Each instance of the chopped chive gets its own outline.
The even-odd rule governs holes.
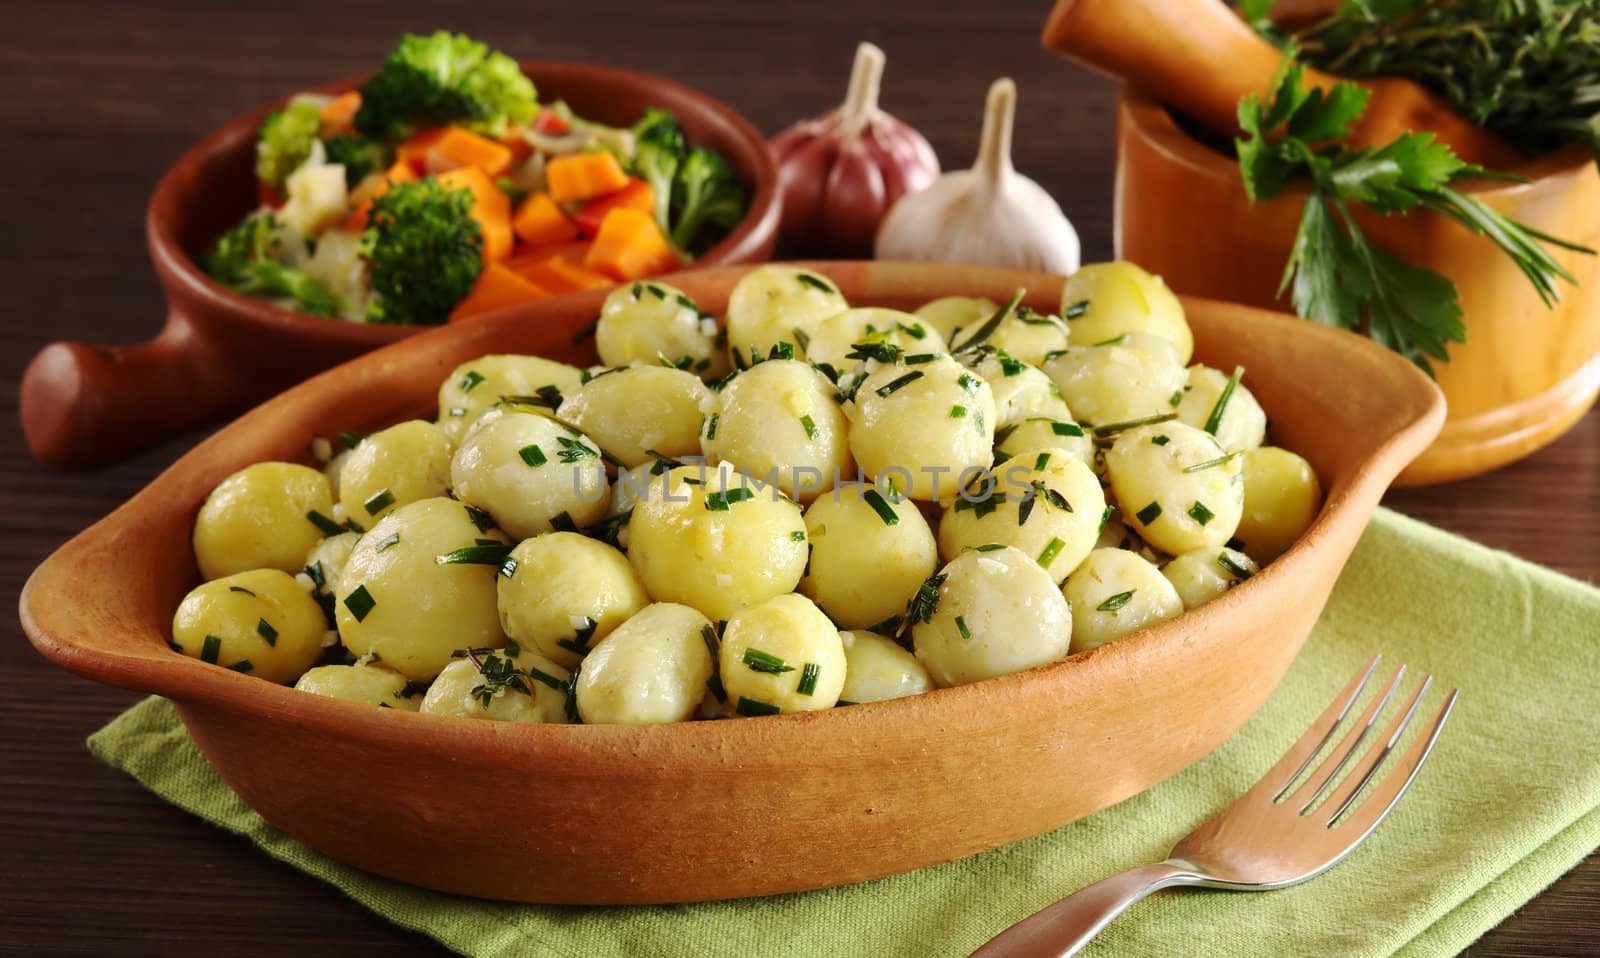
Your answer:
[[[730,506],[738,502],[752,499],[756,496],[752,490],[746,487],[737,488],[708,494],[705,499],[705,508],[709,511],[728,511]]]
[[[1041,552],[1038,558],[1038,564],[1042,567],[1048,568],[1055,559],[1065,544],[1059,537],[1053,537]]]
[[[968,408],[961,405],[955,405],[950,408],[949,418],[955,419],[958,418],[964,418],[968,412]]]
[[[587,324],[571,337],[572,344],[578,344],[583,342],[596,334],[598,327],[599,317]]]
[[[884,525],[891,526],[898,524],[899,520],[898,515],[880,493],[875,489],[870,489],[863,493],[862,498],[877,514]]]
[[[1104,437],[1122,431],[1140,426],[1171,421],[1177,418],[1177,413],[1174,412],[1135,419],[1094,427],[1093,431],[1096,436]]]
[[[1163,511],[1159,501],[1153,501],[1136,513],[1136,517],[1141,525],[1147,526],[1159,518]]]
[[[799,695],[812,696],[815,691],[820,673],[820,666],[815,663],[806,663],[803,667],[801,676],[796,690]]]
[[[814,421],[810,415],[804,415],[800,417],[800,422],[804,429],[808,438],[814,439],[817,434],[817,428]]]
[[[556,385],[548,384],[537,388],[533,395],[502,395],[497,404],[509,404],[539,407],[555,410],[559,408],[563,401],[563,397]]]
[[[947,578],[946,574],[937,574],[924,581],[908,603],[905,621],[913,623],[928,623],[936,611],[939,600],[939,590]]]
[[[1133,589],[1110,596],[1097,606],[1097,611],[1110,612],[1114,614],[1128,604],[1138,589]]]
[[[1170,443],[1170,437],[1164,434],[1151,437],[1151,443],[1158,446],[1164,446]]]
[[[526,671],[529,677],[557,691],[566,692],[568,683],[531,665],[526,667]]]
[[[952,343],[950,351],[952,355],[963,353],[974,349],[982,344],[996,332],[1007,316],[1017,308],[1027,290],[1019,288],[1008,301],[1004,304],[988,319],[964,342],[958,347]]]
[[[464,393],[470,392],[477,386],[485,381],[485,377],[480,373],[474,370],[469,370],[461,379],[458,383],[459,389]]]
[[[1090,344],[1097,347],[1113,345],[1123,343],[1127,334],[1124,333],[1107,339]]]
[[[327,536],[339,535],[345,531],[342,527],[316,510],[310,510],[305,517],[315,526]]]
[[[1051,430],[1054,435],[1063,436],[1081,437],[1085,435],[1084,430],[1076,424],[1067,422],[1053,421],[1051,424]]]
[[[318,590],[323,590],[326,586],[326,576],[320,560],[319,561],[306,565],[303,570],[306,575],[312,580],[314,587]]]
[[[796,326],[792,331],[796,341],[799,345],[801,350],[804,351],[809,349],[810,337],[808,333]]]
[[[464,508],[469,519],[481,533],[495,527],[495,520],[489,512],[473,505],[465,505]]]
[[[1014,433],[1020,427],[1021,423],[1012,423],[997,430],[994,439],[995,446],[1003,445]]]
[[[753,671],[771,674],[779,674],[796,670],[792,666],[788,666],[782,658],[755,648],[746,648],[741,662]]]
[[[985,418],[981,410],[975,413],[973,420],[975,431],[981,434],[985,432],[986,428]]]
[[[337,433],[336,438],[343,447],[348,450],[353,450],[365,437],[365,435],[354,431],[347,430]]]
[[[1253,574],[1250,570],[1240,565],[1225,552],[1219,554],[1217,562],[1220,567],[1236,578],[1242,580],[1250,578]]]
[[[257,632],[267,643],[270,647],[275,647],[279,632],[263,617],[259,619],[257,627]]]
[[[1202,526],[1206,525],[1216,516],[1203,502],[1196,500],[1188,510],[1188,514],[1197,522]]]
[[[967,374],[962,374],[957,381],[958,385],[965,391],[971,394],[977,394],[981,385],[981,381]]]
[[[925,374],[921,371],[912,371],[875,390],[880,397],[887,397],[902,388],[919,379],[923,378]]]
[[[376,602],[363,584],[359,586],[344,599],[344,604],[358,622],[363,621],[375,606]]]
[[[701,627],[701,635],[709,655],[712,669],[712,674],[706,683],[708,688],[719,703],[725,703],[727,699],[726,693],[721,680],[719,658],[719,645],[718,636],[710,624]]]
[[[453,418],[465,417],[467,411],[465,407],[456,406],[449,408],[448,415]]]
[[[452,564],[489,565],[498,567],[505,561],[513,547],[507,544],[498,543],[490,545],[477,545],[456,549],[436,557],[436,563],[441,565]]]
[[[1047,452],[1041,452],[1036,459],[1034,467],[1034,471],[1044,471],[1047,467],[1051,458],[1051,453]]]
[[[208,634],[204,638],[201,655],[201,660],[211,664],[217,664],[222,642],[220,637]]]
[[[919,353],[905,356],[902,361],[908,365],[916,365],[925,364],[933,361],[938,358],[938,354],[932,353]]]
[[[762,701],[741,696],[736,705],[737,714],[748,717],[755,717],[779,714],[781,710],[778,707]]]
[[[398,533],[392,533],[379,542],[375,548],[375,553],[381,553],[399,542],[400,537]]]
[[[869,360],[890,364],[898,362],[904,351],[897,345],[891,342],[883,341],[863,341],[852,345],[850,350],[846,355],[846,359]]]
[[[1020,374],[1025,367],[1024,363],[1001,351],[997,357],[1004,376],[1009,378]]]
[[[1107,523],[1115,512],[1116,506],[1108,505],[1103,509],[1098,528],[1102,531]]]
[[[797,273],[796,279],[801,283],[807,286],[813,287],[826,293],[837,293],[836,288],[828,282],[817,275],[805,272]]]
[[[959,633],[964,640],[971,640],[972,634],[963,616],[957,615],[954,620]]]
[[[498,571],[499,575],[508,579],[513,578],[519,566],[518,561],[508,556],[500,565]]]
[[[975,547],[975,551],[980,552],[988,552],[997,551],[1006,548],[1005,544],[997,543],[989,543]]]
[[[256,597],[256,593],[247,588],[238,586],[229,586],[229,591],[248,595],[252,597]]]
[[[1169,398],[1169,406],[1176,408],[1181,404],[1183,396],[1183,390],[1175,390]]]
[[[794,348],[792,344],[786,341],[779,341],[770,348],[767,358],[769,360],[774,360],[778,359],[791,360],[794,358]]]
[[[1067,320],[1077,319],[1088,312],[1090,307],[1090,300],[1081,300],[1073,303],[1066,307],[1064,315]]]
[[[530,467],[537,468],[547,463],[547,458],[540,445],[534,444],[520,448],[518,452],[519,457]]]
[[[563,511],[551,519],[551,524],[554,531],[577,533],[579,530],[575,522],[567,511]]]
[[[1216,436],[1227,406],[1239,383],[1244,371],[1243,366],[1236,366],[1207,418],[1204,428],[1206,432]]]
[[[587,458],[599,458],[599,453],[592,447],[578,439],[562,436],[558,436],[557,441],[563,449],[557,454],[563,463],[575,463]]]
[[[806,532],[797,529],[796,531],[792,531],[790,535],[791,541],[799,542],[803,542],[807,540]]]
[[[1242,450],[1225,454],[1222,456],[1186,467],[1181,470],[1185,474],[1201,471],[1221,465],[1242,454]]]
[[[706,427],[705,438],[709,440],[715,439],[720,414],[714,413],[709,416]]]
[[[253,669],[253,663],[248,659],[243,659],[235,663],[226,667],[230,670],[242,673],[250,673]]]
[[[1241,552],[1245,551],[1246,544],[1243,540],[1236,537],[1228,539],[1225,545],[1226,548]]]

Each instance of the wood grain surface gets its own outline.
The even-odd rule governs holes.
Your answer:
[[[0,374],[8,384],[0,415],[0,586],[11,609],[27,572],[61,542],[118,505],[188,447],[184,441],[100,474],[50,473],[27,458],[16,422],[15,382],[31,353],[54,337],[129,343],[154,334],[163,309],[143,246],[143,207],[159,174],[192,140],[241,111],[283,92],[368,68],[401,32],[446,26],[473,33],[520,57],[589,60],[668,75],[721,97],[770,133],[841,98],[854,42],[870,38],[889,53],[883,105],[925,132],[948,168],[966,167],[974,150],[984,89],[994,76],[1011,75],[1019,84],[1015,163],[1054,193],[1082,235],[1087,260],[1110,255],[1113,86],[1040,50],[1038,38],[1048,4],[1018,0],[762,3],[702,0],[646,6],[602,0],[430,6],[419,2],[224,4],[53,1],[8,7],[0,37],[0,200],[8,215],[0,236]],[[323,885],[164,804],[87,754],[82,739],[136,698],[71,677],[37,657],[9,617],[0,645],[0,955],[417,955],[441,953],[431,941],[395,928]],[[1390,494],[1392,507],[1592,582],[1600,577],[1600,414],[1591,412],[1571,433],[1530,460],[1479,480]],[[1593,857],[1468,950],[1474,956],[1600,954],[1600,858]]]

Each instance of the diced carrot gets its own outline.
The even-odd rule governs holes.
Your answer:
[[[427,146],[422,158],[423,172],[440,173],[463,167],[478,167],[492,178],[505,173],[512,165],[512,150],[500,143],[461,127],[452,126],[447,128]]]
[[[415,181],[418,177],[409,165],[399,159],[381,176],[368,176],[352,192],[350,198],[354,205],[351,212],[342,224],[341,228],[356,231],[365,230],[374,199],[383,195],[395,184]]]
[[[552,257],[559,257],[573,264],[582,265],[585,257],[592,244],[588,239],[569,242],[532,245],[519,243],[509,261],[516,260],[530,262],[542,262]]]
[[[584,235],[595,236],[606,215],[611,209],[621,207],[635,209],[654,214],[656,199],[653,188],[644,180],[632,179],[628,185],[617,191],[592,199],[575,212],[573,220]]]
[[[571,128],[569,123],[558,113],[550,109],[546,108],[541,110],[532,123],[532,128],[542,133],[557,136],[563,135],[569,132]]]
[[[652,215],[639,210],[615,207],[605,217],[584,262],[585,267],[599,271],[621,281],[633,280],[669,271],[678,267],[681,262],[670,244],[662,235]]]
[[[550,197],[547,193],[538,192],[528,196],[517,209],[512,220],[513,231],[522,242],[535,245],[568,242],[577,238],[578,230],[572,221]]]
[[[558,203],[579,202],[617,191],[628,185],[629,178],[613,154],[603,151],[579,153],[553,158],[546,166],[546,180],[550,196]]]
[[[468,166],[455,169],[437,175],[437,180],[448,189],[468,189],[474,194],[472,215],[479,223],[483,233],[485,263],[497,263],[510,255],[513,247],[509,197],[497,188],[488,175],[480,168]]]
[[[546,261],[550,269],[568,282],[576,285],[582,289],[604,288],[616,285],[616,281],[609,276],[591,269],[581,264],[572,262],[558,256]]]
[[[514,257],[503,264],[528,280],[554,294],[614,286],[616,280],[556,255],[537,260],[526,257]]]
[[[397,161],[409,165],[417,174],[427,173],[425,163],[427,154],[433,144],[445,134],[448,128],[434,128],[420,131],[398,146],[396,150]]]
[[[352,90],[344,93],[331,100],[322,107],[319,113],[320,125],[324,133],[349,131],[352,127],[354,118],[361,104],[361,96],[359,91]]]
[[[468,317],[491,310],[541,298],[549,294],[546,290],[499,263],[490,263],[483,269],[470,292],[454,309],[447,319],[453,323]]]

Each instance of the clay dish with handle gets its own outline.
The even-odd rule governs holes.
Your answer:
[[[459,363],[487,353],[526,352],[581,363],[595,359],[581,331],[599,308],[600,292],[514,307],[412,338],[319,375],[257,408],[202,443],[121,508],[62,547],[33,574],[20,600],[24,629],[43,655],[88,679],[170,697],[198,745],[225,781],[272,824],[319,851],[381,875],[462,895],[547,903],[662,903],[767,895],[857,882],[962,857],[1046,831],[1121,801],[1194,763],[1235,732],[1263,703],[1297,654],[1390,479],[1431,440],[1444,416],[1440,392],[1406,361],[1359,336],[1255,309],[1196,299],[1185,300],[1199,361],[1221,368],[1246,367],[1249,386],[1271,415],[1274,440],[1307,456],[1327,489],[1326,504],[1302,538],[1262,572],[1210,603],[1150,629],[1046,667],[913,697],[808,713],[651,726],[515,725],[387,710],[303,693],[174,653],[165,642],[175,608],[198,578],[189,541],[195,512],[218,480],[252,462],[303,458],[313,435],[374,428],[435,411],[437,382]],[[936,264],[816,263],[853,304],[909,308],[947,294],[1005,300],[1020,286],[1035,309],[1056,309],[1064,280],[1047,274]],[[719,315],[745,267],[679,273],[674,280],[704,308]]]
[[[146,218],[147,245],[168,305],[165,326],[154,340],[131,346],[100,346],[58,341],[42,349],[23,374],[20,401],[21,419],[30,449],[38,460],[56,467],[83,468],[106,465],[239,412],[320,370],[417,333],[422,327],[372,325],[304,315],[232,291],[212,281],[197,264],[197,256],[255,205],[254,142],[260,122],[280,101],[238,117],[201,140],[164,173],[151,199]],[[702,266],[766,261],[774,248],[779,215],[776,167],[762,135],[732,108],[688,87],[655,76],[584,64],[524,62],[542,102],[564,99],[578,114],[603,123],[629,127],[652,105],[676,113],[692,143],[720,150],[753,191],[749,211],[735,230],[696,261]],[[359,86],[360,77],[318,89],[332,94]]]

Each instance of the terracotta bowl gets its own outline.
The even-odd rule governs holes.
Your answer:
[[[169,307],[164,328],[154,340],[134,346],[93,346],[66,341],[49,344],[32,360],[23,377],[19,412],[34,457],[56,467],[83,468],[109,464],[241,411],[312,374],[377,347],[416,334],[421,328],[352,323],[296,313],[238,294],[210,280],[195,260],[220,233],[255,206],[254,138],[261,121],[280,101],[236,118],[197,143],[165,173],[151,199],[146,218],[147,244]],[[703,266],[763,262],[773,253],[779,217],[776,166],[762,135],[728,106],[689,88],[655,76],[581,64],[524,62],[543,103],[563,98],[582,116],[613,125],[629,126],[651,105],[676,113],[692,143],[720,150],[754,191],[744,222],[696,262]],[[356,87],[364,78],[353,78],[318,89],[331,94]]]
[[[1439,482],[1481,473],[1520,459],[1554,440],[1579,420],[1600,392],[1600,258],[1552,248],[1555,257],[1580,281],[1577,287],[1558,280],[1562,299],[1548,310],[1522,274],[1495,245],[1435,213],[1419,212],[1386,218],[1362,213],[1357,217],[1368,236],[1403,259],[1450,277],[1458,290],[1469,342],[1448,347],[1449,362],[1433,364],[1449,405],[1449,415],[1437,441],[1400,476],[1400,485]],[[1272,201],[1252,206],[1244,193],[1236,163],[1185,133],[1162,105],[1125,89],[1118,106],[1118,154],[1115,195],[1117,253],[1161,275],[1177,292],[1278,309],[1290,308],[1276,293],[1308,192],[1294,186]],[[1511,169],[1531,182],[1475,181],[1463,189],[1495,209],[1553,235],[1600,249],[1600,178],[1591,149],[1577,143]]]
[[[202,443],[120,509],[65,545],[33,574],[20,600],[23,627],[42,654],[89,679],[172,698],[198,745],[227,783],[267,820],[312,847],[363,869],[431,888],[474,896],[552,903],[660,903],[766,895],[856,882],[958,858],[1040,833],[1119,802],[1196,762],[1237,730],[1265,701],[1306,637],[1388,482],[1435,435],[1444,413],[1438,389],[1404,361],[1360,337],[1262,311],[1197,299],[1186,300],[1199,359],[1222,368],[1245,365],[1253,391],[1271,413],[1275,440],[1306,455],[1328,488],[1327,504],[1301,541],[1251,580],[1195,612],[1049,667],[921,696],[816,713],[651,727],[514,725],[395,712],[305,694],[173,653],[163,641],[178,602],[198,580],[189,542],[192,519],[214,483],[250,462],[302,458],[314,433],[370,429],[434,411],[436,384],[459,362],[490,352],[522,351],[582,362],[594,359],[572,337],[595,315],[599,293],[514,308],[419,336],[316,377],[261,406]],[[818,263],[852,302],[907,308],[943,294],[1005,299],[1020,285],[1038,309],[1059,305],[1060,276],[928,264]],[[742,267],[684,273],[673,280],[710,311],[721,312]]]

